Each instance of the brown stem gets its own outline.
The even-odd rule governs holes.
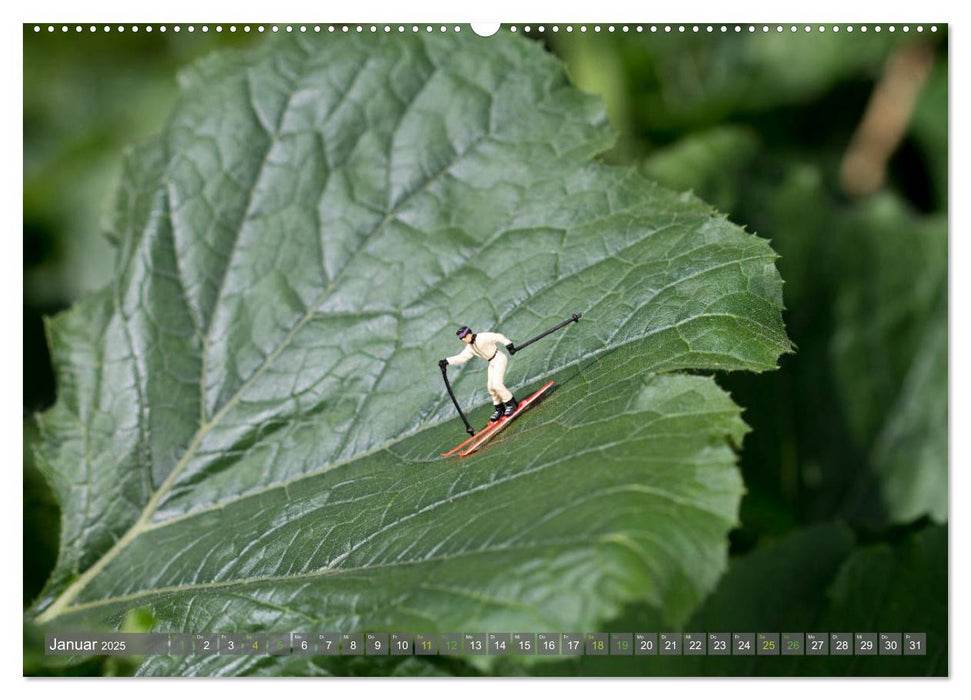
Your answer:
[[[915,43],[902,46],[894,50],[888,58],[883,73],[870,98],[864,115],[851,140],[840,166],[840,179],[844,192],[853,197],[869,196],[884,184],[888,161],[904,137],[916,104],[917,98],[933,63],[933,48],[926,44]]]

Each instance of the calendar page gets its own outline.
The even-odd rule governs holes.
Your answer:
[[[948,651],[948,23],[923,22],[525,22],[35,23],[23,24],[23,619],[25,676],[442,676],[447,677],[948,676]]]

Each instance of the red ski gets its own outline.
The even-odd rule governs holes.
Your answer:
[[[494,423],[490,422],[478,432],[447,452],[439,454],[445,458],[458,452],[475,440],[479,439],[487,432],[498,426],[499,421]]]
[[[474,441],[482,439],[489,433],[498,428],[505,418],[495,422],[490,422],[479,431],[449,451],[444,453],[440,453],[441,456],[446,457],[451,456],[466,447]]]
[[[465,447],[458,456],[468,456],[480,448],[506,427],[512,421],[523,412],[553,385],[554,381],[549,381],[537,391],[519,403],[517,410],[510,416],[503,418],[484,429],[478,434],[467,440],[449,453],[451,454]]]

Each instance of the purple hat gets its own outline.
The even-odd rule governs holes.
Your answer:
[[[463,326],[457,330],[456,334],[460,340],[461,339],[468,335],[472,333],[472,330],[467,326]]]

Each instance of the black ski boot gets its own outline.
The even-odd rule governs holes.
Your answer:
[[[511,416],[518,409],[519,404],[513,395],[509,401],[505,402],[505,407],[503,415],[507,417]]]
[[[495,410],[488,420],[491,422],[497,422],[503,417],[504,413],[504,408],[503,404],[495,404],[494,406]]]

